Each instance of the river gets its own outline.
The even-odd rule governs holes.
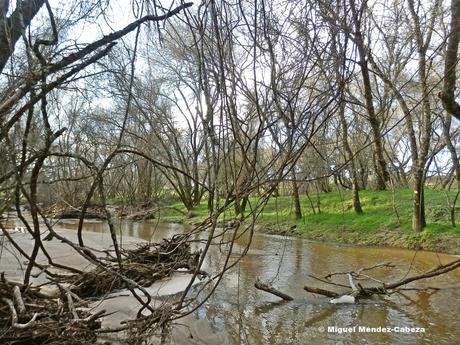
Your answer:
[[[390,262],[397,266],[393,269],[383,268],[375,270],[376,278],[391,282],[426,271],[455,259],[454,256],[429,252],[385,248],[344,246],[335,244],[313,242],[295,238],[255,234],[250,251],[237,266],[226,274],[211,298],[195,312],[195,317],[208,320],[216,330],[225,330],[236,344],[282,345],[290,344],[458,344],[460,337],[458,314],[460,310],[460,270],[414,284],[410,287],[434,286],[444,289],[437,291],[407,291],[389,296],[375,296],[351,305],[333,305],[327,297],[313,295],[303,290],[304,284],[328,288],[307,275],[323,276],[331,272],[347,271],[384,262]],[[187,230],[184,226],[176,224],[160,224],[126,221],[118,225],[118,229],[125,235],[156,241]],[[253,288],[257,276],[263,281],[269,281],[278,289],[294,297],[294,301],[284,302],[274,296]],[[216,248],[210,252],[204,268],[210,272],[215,272],[221,267],[225,252]],[[107,226],[102,222],[86,221],[85,230],[96,232],[107,232]],[[70,220],[60,224],[63,228],[76,228],[76,223]],[[237,244],[235,257],[248,238],[241,238]],[[406,327],[424,329],[424,332],[403,332]],[[372,327],[374,331],[362,327]]]
[[[376,269],[373,277],[389,282],[397,281],[407,276],[421,273],[454,260],[454,256],[429,252],[386,248],[344,246],[336,244],[312,242],[296,238],[259,234],[255,234],[250,251],[235,267],[226,274],[213,294],[195,313],[196,318],[207,319],[216,331],[225,330],[235,344],[258,344],[262,345],[307,344],[459,344],[460,334],[458,319],[460,308],[460,269],[438,277],[412,284],[411,287],[435,286],[443,289],[436,291],[407,291],[389,296],[375,296],[369,299],[362,299],[356,304],[332,305],[327,297],[313,295],[302,289],[304,285],[326,288],[329,287],[308,277],[309,274],[321,277],[331,272],[348,271],[388,261],[397,266],[393,269],[383,268]],[[177,224],[164,224],[124,221],[117,224],[117,229],[124,235],[155,241],[186,231],[187,227]],[[270,281],[277,289],[294,297],[294,301],[284,302],[272,295],[253,288],[257,276],[263,281]],[[218,272],[223,263],[226,248],[214,248],[208,255],[204,269],[211,273]],[[87,220],[84,227],[85,231],[105,233],[109,230],[104,222]],[[76,229],[76,220],[64,220],[57,223],[55,228]],[[242,237],[236,242],[234,260],[245,244],[247,237]],[[424,329],[424,332],[402,332],[406,327]],[[197,298],[203,298],[208,289]],[[363,327],[375,328],[374,332]]]

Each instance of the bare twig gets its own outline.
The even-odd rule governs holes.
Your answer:
[[[337,286],[342,287],[348,288],[349,286],[342,284],[330,281],[330,280],[323,279],[310,274],[307,276],[309,277],[324,283]]]
[[[334,276],[337,275],[346,275],[350,273],[352,274],[354,273],[358,275],[362,273],[364,271],[372,270],[372,269],[385,267],[390,268],[394,268],[395,266],[390,262],[386,262],[384,263],[380,263],[367,267],[361,268],[356,271],[340,272],[329,273],[329,274],[324,277],[324,278],[329,279]]]

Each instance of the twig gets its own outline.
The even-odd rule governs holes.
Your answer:
[[[90,323],[92,322],[104,314],[106,311],[107,310],[103,309],[99,311],[92,315],[91,315],[84,319],[81,320],[88,323]]]
[[[356,274],[360,275],[363,271],[373,270],[372,269],[384,267],[392,268],[396,267],[390,262],[387,262],[383,263],[379,263],[372,266],[361,268],[359,270],[355,271],[342,272],[338,272],[330,273],[323,278],[328,279],[336,275],[346,275],[350,273],[353,274],[353,273]]]
[[[430,290],[437,291],[441,290],[441,288],[433,287],[415,288],[416,287],[412,288],[399,288],[394,290],[393,292],[406,291],[425,291]]]
[[[374,281],[375,282],[379,283],[383,285],[384,283],[383,281],[379,280],[368,275],[360,273],[359,276],[354,276],[354,279],[357,280],[362,279],[360,280],[365,280],[365,279]]]
[[[50,266],[51,265],[43,265],[38,273],[34,274],[32,274],[30,275],[34,278],[37,278],[47,270]]]

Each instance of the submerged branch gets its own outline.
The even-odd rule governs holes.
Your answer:
[[[281,298],[286,301],[290,301],[294,298],[274,288],[269,284],[263,283],[257,278],[255,283],[254,286],[258,289],[272,294],[276,296]]]

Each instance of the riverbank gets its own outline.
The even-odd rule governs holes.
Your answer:
[[[451,208],[448,204],[455,198],[455,192],[449,192],[430,189],[425,190],[427,227],[420,233],[413,232],[411,228],[412,202],[412,191],[407,189],[398,189],[394,191],[361,191],[360,196],[364,213],[360,215],[353,213],[350,191],[323,193],[307,196],[301,195],[302,219],[294,219],[294,208],[291,196],[282,196],[275,198],[271,198],[258,218],[257,222],[259,231],[272,234],[285,234],[302,238],[313,240],[368,246],[381,246],[411,249],[420,249],[460,255],[460,228],[452,226],[450,216]],[[193,217],[185,217],[181,213],[167,209],[155,215],[156,219],[162,222],[176,222],[188,224],[198,223],[207,217],[207,210],[204,202],[192,211]],[[234,214],[231,210],[226,213],[222,219],[234,219]],[[456,207],[456,221],[460,223],[460,207]],[[184,209],[179,202],[170,206],[178,209]]]

